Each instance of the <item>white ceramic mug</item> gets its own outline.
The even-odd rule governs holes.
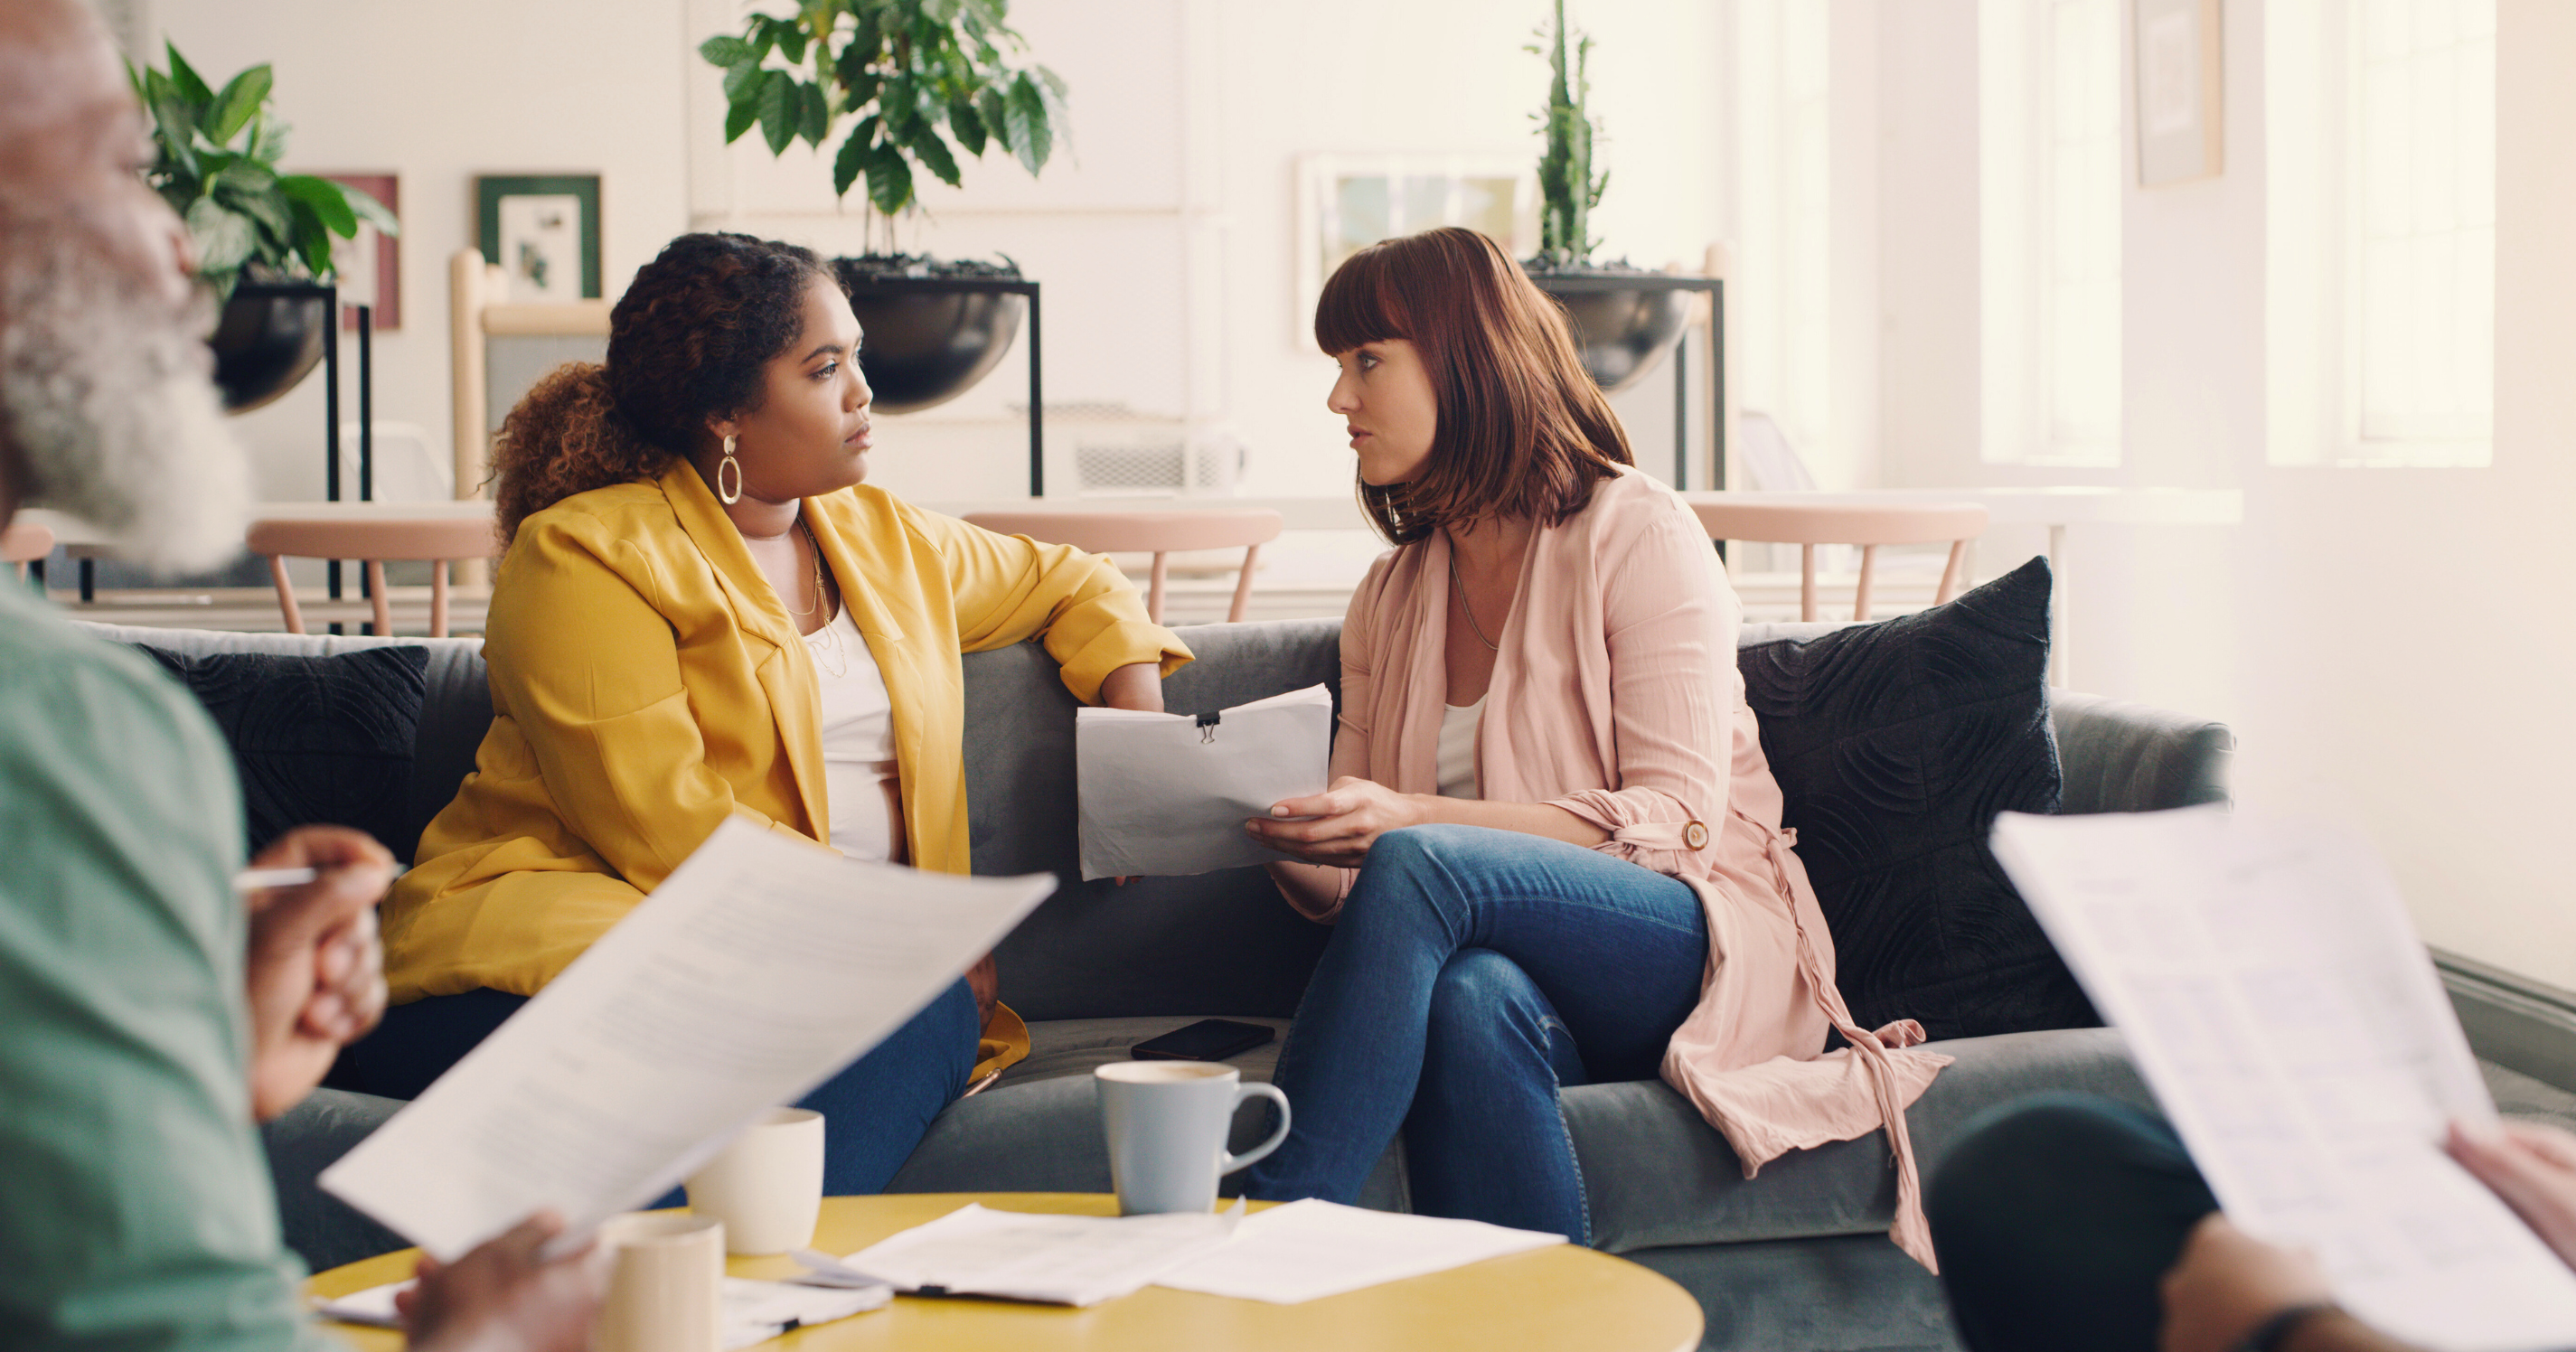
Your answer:
[[[1100,1066],[1095,1073],[1115,1188],[1122,1215],[1204,1212],[1214,1209],[1219,1178],[1264,1158],[1285,1140],[1290,1121],[1288,1100],[1280,1090],[1266,1083],[1241,1084],[1238,1070],[1231,1065],[1181,1061],[1127,1061]],[[1225,1148],[1237,1107],[1250,1098],[1266,1098],[1277,1105],[1280,1121],[1269,1138],[1243,1155],[1231,1155]]]
[[[811,1245],[817,1223],[823,1186],[824,1120],[820,1113],[800,1108],[773,1109],[685,1182],[691,1210],[723,1221],[729,1253],[745,1255],[781,1254]]]
[[[719,1352],[721,1288],[724,1271],[724,1227],[717,1218],[689,1213],[629,1213],[607,1220],[599,1230],[599,1247],[610,1269],[593,1344],[597,1352]]]

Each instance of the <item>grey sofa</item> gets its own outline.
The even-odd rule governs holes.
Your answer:
[[[1003,996],[1030,1021],[1035,1052],[991,1089],[950,1106],[894,1181],[894,1191],[1109,1189],[1090,1071],[1144,1038],[1211,1014],[1287,1025],[1328,932],[1295,916],[1256,870],[1134,882],[1123,888],[1077,881],[1071,700],[1042,649],[1028,645],[966,659],[967,755],[975,868],[983,873],[1057,872],[1067,883],[998,950]],[[1950,1349],[1958,1346],[1937,1282],[1887,1241],[1895,1177],[1879,1135],[1784,1157],[1749,1181],[1726,1143],[1671,1089],[1651,1082],[1574,1087],[1563,1097],[1598,1246],[1668,1274],[1703,1303],[1709,1349]],[[2225,727],[2097,697],[2060,692],[2052,704],[2069,813],[2148,810],[2222,799],[2233,739]],[[2112,1031],[2087,1029],[1954,1040],[1939,1046],[1957,1059],[1909,1113],[1914,1143],[1928,1173],[1969,1116],[2036,1089],[2086,1089],[2141,1104],[2150,1101]],[[394,1247],[399,1242],[313,1188],[312,1177],[400,1104],[325,1090],[268,1131],[288,1239],[318,1268]],[[1337,678],[1337,621],[1207,626],[1182,632],[1201,659],[1167,683],[1173,710],[1213,709]],[[412,798],[414,831],[447,802],[491,717],[477,644],[471,640],[392,640],[431,647]],[[389,640],[101,629],[101,635],[188,651],[243,650],[321,653]],[[1363,1202],[1401,1210],[1407,1192],[1400,1144],[1378,1165]],[[1831,626],[1748,626],[1745,643],[1808,635]],[[1268,1078],[1277,1043],[1237,1058],[1249,1078]],[[1238,1129],[1249,1138],[1261,1124],[1249,1113]]]

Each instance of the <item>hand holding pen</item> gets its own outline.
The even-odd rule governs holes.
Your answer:
[[[245,894],[250,932],[245,977],[253,1034],[251,1086],[254,1114],[264,1121],[294,1106],[321,1080],[341,1047],[370,1031],[382,1015],[386,996],[375,910],[395,872],[390,852],[362,832],[334,826],[306,826],[291,831],[269,846],[234,883]]]

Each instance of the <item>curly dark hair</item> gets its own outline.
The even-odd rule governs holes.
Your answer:
[[[575,362],[558,367],[521,399],[504,421],[493,455],[499,528],[506,543],[526,517],[582,491],[654,476],[700,443],[707,419],[752,411],[761,403],[763,366],[799,337],[803,297],[814,278],[831,276],[812,250],[737,233],[694,233],[678,237],[637,274],[613,310],[605,365]]]

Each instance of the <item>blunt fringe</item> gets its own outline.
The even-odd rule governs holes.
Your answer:
[[[570,362],[545,377],[509,412],[494,446],[493,475],[499,531],[505,546],[528,516],[583,491],[653,477],[705,440],[708,420],[758,409],[764,364],[794,344],[801,330],[803,299],[813,280],[831,276],[810,249],[735,233],[699,233],[679,236],[638,273],[613,310],[605,364]]]
[[[1595,485],[1635,461],[1626,434],[1598,387],[1581,365],[1563,308],[1536,287],[1500,244],[1472,229],[1444,227],[1367,246],[1342,263],[1324,285],[1313,324],[1316,342],[1335,357],[1369,342],[1401,338],[1416,345],[1437,399],[1437,426],[1426,466],[1414,481],[1380,488],[1357,482],[1360,506],[1384,537],[1397,545],[1419,540],[1442,526],[1510,516],[1558,525],[1587,506]]]

